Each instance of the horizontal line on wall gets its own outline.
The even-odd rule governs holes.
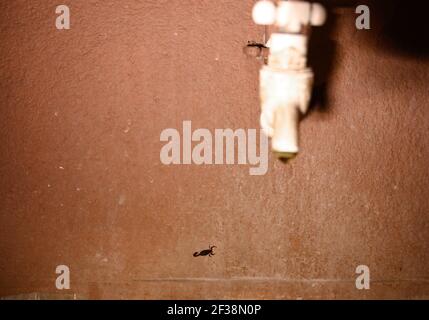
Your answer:
[[[156,278],[136,279],[132,280],[138,282],[180,282],[235,282],[245,281],[268,282],[279,282],[302,283],[321,283],[334,282],[336,283],[341,282],[348,283],[352,282],[354,283],[357,279],[290,279],[286,278],[264,277],[236,277],[232,278]],[[400,282],[429,282],[429,279],[423,278],[419,279],[414,279],[370,279],[371,283],[377,283]]]

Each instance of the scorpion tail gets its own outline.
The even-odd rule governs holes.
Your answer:
[[[199,256],[199,252],[196,252],[192,255],[195,257]]]

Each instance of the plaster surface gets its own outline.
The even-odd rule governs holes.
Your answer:
[[[174,0],[68,1],[71,12],[71,30],[55,29],[55,0],[33,1],[14,0],[0,2],[0,111],[0,297],[34,293],[55,294],[56,265],[67,264],[71,271],[71,288],[67,293],[93,299],[190,298],[354,298],[429,298],[429,190],[428,167],[429,145],[429,114],[428,101],[429,61],[422,51],[403,50],[400,39],[385,36],[395,16],[391,6],[372,3],[372,30],[356,30],[354,7],[331,10],[331,24],[313,33],[311,61],[318,77],[313,111],[301,122],[300,155],[288,164],[281,163],[270,154],[268,174],[250,177],[247,166],[232,165],[202,166],[191,165],[165,166],[159,160],[161,130],[181,127],[184,120],[192,120],[193,128],[259,128],[258,74],[261,63],[242,52],[247,41],[261,41],[263,30],[251,21],[252,1],[178,1]],[[355,289],[356,265],[369,265],[371,272],[371,290]],[[206,249],[209,244],[217,246],[215,257],[192,257],[195,251]]]

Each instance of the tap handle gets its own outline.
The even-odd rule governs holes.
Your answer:
[[[312,3],[304,1],[278,1],[276,6],[272,1],[266,0],[260,0],[253,6],[252,16],[255,23],[261,25],[270,25],[274,24],[280,28],[285,28],[290,32],[299,32],[303,26],[320,26],[325,23],[327,15],[325,8],[320,3]]]

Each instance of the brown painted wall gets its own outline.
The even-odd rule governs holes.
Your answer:
[[[392,4],[372,4],[372,31],[356,31],[354,8],[337,9],[330,16],[330,25],[314,32],[311,61],[319,75],[314,109],[301,123],[301,154],[293,161],[285,165],[270,155],[268,174],[250,177],[247,166],[166,166],[159,163],[160,133],[165,128],[181,128],[182,120],[192,120],[193,128],[257,128],[259,124],[258,77],[259,61],[242,53],[248,40],[260,40],[263,30],[251,21],[252,1],[133,1],[64,1],[71,9],[71,29],[58,31],[55,26],[57,0],[29,1],[17,0],[0,3],[1,146],[0,165],[0,297],[35,292],[55,294],[56,265],[65,264],[71,268],[71,291],[84,298],[429,298],[429,192],[428,167],[429,145],[429,115],[428,100],[429,60],[418,36],[426,29],[415,29],[410,33],[391,23],[398,20]],[[355,268],[362,263],[371,269],[371,290],[355,289]],[[217,245],[216,256],[193,258],[192,253],[211,244]]]

